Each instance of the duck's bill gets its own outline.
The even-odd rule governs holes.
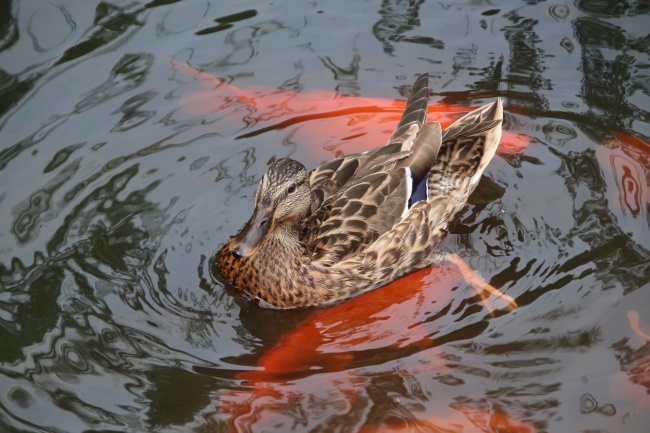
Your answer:
[[[232,247],[233,254],[238,257],[247,257],[255,253],[273,225],[273,219],[270,212],[266,211],[258,211],[256,210],[248,222],[242,228],[233,240]]]

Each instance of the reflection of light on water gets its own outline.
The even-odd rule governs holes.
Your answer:
[[[623,230],[628,233],[638,242],[647,237],[650,231],[647,207],[650,202],[650,192],[647,175],[650,171],[650,155],[646,150],[650,146],[633,138],[614,132],[616,139],[606,143],[596,149],[596,155],[603,172],[603,176],[607,186],[605,194],[608,201],[608,207]]]
[[[631,310],[627,313],[630,325],[634,332],[640,337],[650,342],[650,335],[646,333],[641,329],[639,315],[636,311]]]
[[[616,156],[612,156],[610,160],[619,192],[619,201],[622,212],[627,214],[626,209],[630,210],[631,214],[635,217],[639,214],[641,207],[640,199],[642,189],[637,180],[639,173],[633,171],[636,167],[628,164],[628,160],[624,158]]]
[[[208,2],[44,2],[0,3],[8,24],[0,29],[0,142],[0,431],[228,431],[225,403],[241,413],[241,431],[261,425],[269,431],[352,431],[363,433],[418,431],[646,431],[650,404],[650,317],[642,306],[648,304],[650,146],[621,135],[603,145],[593,140],[613,128],[648,135],[647,32],[635,32],[648,14],[641,2],[514,2],[500,4],[384,1],[375,7],[362,2],[268,2],[251,9]],[[402,280],[376,314],[356,312],[364,303],[348,304],[349,318],[265,313],[209,279],[207,260],[250,210],[254,188],[269,160],[290,155],[312,166],[340,155],[373,148],[387,139],[402,110],[394,99],[403,100],[412,76],[426,70],[435,83],[431,102],[441,100],[430,121],[450,122],[459,112],[501,95],[509,112],[499,152],[481,185],[499,190],[479,193],[448,240],[449,251],[461,252],[499,288],[515,294],[523,306],[516,313],[483,320],[478,298],[462,281],[432,269],[427,277]],[[260,381],[254,388],[236,376],[243,371]],[[198,69],[166,64],[165,58],[195,65]],[[260,422],[246,427],[247,414]]]
[[[549,8],[549,14],[555,19],[559,21],[565,19],[569,16],[570,10],[566,5],[554,5]]]
[[[576,138],[577,134],[575,130],[570,126],[566,124],[553,120],[552,120],[542,127],[543,131],[546,137],[549,142],[556,145],[563,146],[568,142]]]

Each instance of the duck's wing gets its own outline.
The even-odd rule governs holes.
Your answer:
[[[386,162],[387,158],[400,152],[400,144],[396,143],[368,152],[360,153],[338,158],[328,162],[314,169],[310,174],[310,183],[312,190],[312,213],[321,207],[324,202],[340,192],[353,178],[363,175],[369,167],[380,166]]]
[[[402,150],[407,150],[410,146],[408,142],[409,137],[415,137],[418,133],[421,127],[426,123],[429,94],[428,81],[429,76],[427,72],[417,78],[410,90],[405,109],[394,131],[388,141],[388,144],[396,143],[400,143]]]
[[[310,179],[312,187],[312,215],[307,225],[309,232],[306,237],[313,260],[331,264],[359,250],[389,230],[406,214],[415,176],[418,181],[425,176],[439,149],[441,133],[438,123],[426,124],[428,96],[428,74],[423,74],[416,81],[411,89],[405,110],[387,145],[375,150],[337,159],[325,164],[312,172]]]
[[[488,104],[462,117],[448,128],[442,135],[442,142],[437,159],[429,172],[426,184],[427,200],[430,204],[432,212],[438,212],[439,216],[431,220],[448,221],[466,204],[469,195],[474,191],[483,172],[489,162],[493,157],[500,141],[503,115],[501,100],[497,99],[494,103]]]
[[[408,151],[386,156],[351,179],[336,193],[326,200],[310,217],[307,226],[310,231],[307,237],[312,260],[320,262],[326,265],[332,264],[359,250],[393,227],[406,212],[411,189],[411,178],[408,168],[396,168],[396,164],[409,156]]]
[[[312,212],[316,211],[325,201],[338,192],[345,184],[368,168],[382,163],[380,159],[384,156],[404,151],[413,151],[409,161],[420,160],[422,151],[426,147],[421,145],[424,141],[418,138],[426,124],[427,109],[429,92],[428,85],[428,74],[424,73],[418,77],[411,88],[405,109],[393,133],[385,146],[366,152],[341,157],[328,162],[313,170],[310,175],[310,184],[312,188]],[[417,180],[424,176],[427,171],[422,168],[416,168]],[[434,161],[437,148],[432,153],[433,155],[424,159]],[[403,162],[400,166],[408,166],[409,162]],[[435,128],[427,127],[427,133]]]
[[[501,99],[497,98],[495,102],[485,105],[466,114],[457,120],[442,133],[442,144],[440,152],[439,165],[443,165],[449,168],[453,166],[454,161],[468,168],[464,172],[462,167],[453,170],[457,173],[471,176],[472,185],[476,184],[481,174],[494,155],[500,141],[502,128],[501,124],[503,120],[503,109]],[[471,161],[477,157],[480,161],[478,166],[474,166]]]

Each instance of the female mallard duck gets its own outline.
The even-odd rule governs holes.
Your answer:
[[[410,92],[405,110],[387,145],[374,150],[338,158],[308,172],[301,163],[287,158],[272,162],[256,190],[253,215],[240,231],[221,248],[216,257],[216,268],[222,278],[265,306],[286,308],[328,305],[373,290],[415,270],[425,267],[441,257],[433,252],[445,236],[447,224],[465,204],[498,146],[501,137],[502,107],[500,99],[464,115],[442,133],[439,123],[427,123],[428,73],[416,80]]]

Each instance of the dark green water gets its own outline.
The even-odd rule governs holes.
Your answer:
[[[354,401],[294,384],[295,395],[268,431],[363,431],[364,426],[404,426],[404,431],[471,431],[432,418],[458,413],[482,431],[505,431],[472,420],[472,413],[503,413],[542,432],[646,432],[650,423],[650,342],[631,328],[630,311],[639,314],[641,330],[650,335],[650,146],[650,52],[650,3],[634,2],[370,2],[50,1],[0,1],[0,432],[229,431],[219,407],[222,395],[247,388],[235,375],[255,368],[261,356],[308,315],[259,310],[209,277],[208,258],[250,215],[255,187],[270,159],[290,155],[312,166],[321,161],[308,150],[324,144],[302,140],[300,123],[238,138],[285,120],[270,113],[251,113],[233,99],[206,113],[192,114],[182,96],[205,89],[200,82],[171,68],[170,59],[190,65],[241,88],[259,87],[304,93],[323,90],[346,96],[400,99],[417,72],[430,72],[433,102],[472,107],[498,96],[505,98],[505,129],[531,138],[529,146],[517,155],[497,156],[485,173],[501,191],[464,211],[441,248],[464,256],[470,265],[521,305],[517,311],[488,318],[461,279],[451,287],[428,288],[455,292],[444,315],[437,306],[403,327],[394,325],[395,338],[414,324],[432,335],[452,336],[435,345],[445,354],[446,373],[420,368],[429,352],[376,350],[365,362],[348,365],[344,371],[312,373],[310,380],[336,381],[356,376]]]

